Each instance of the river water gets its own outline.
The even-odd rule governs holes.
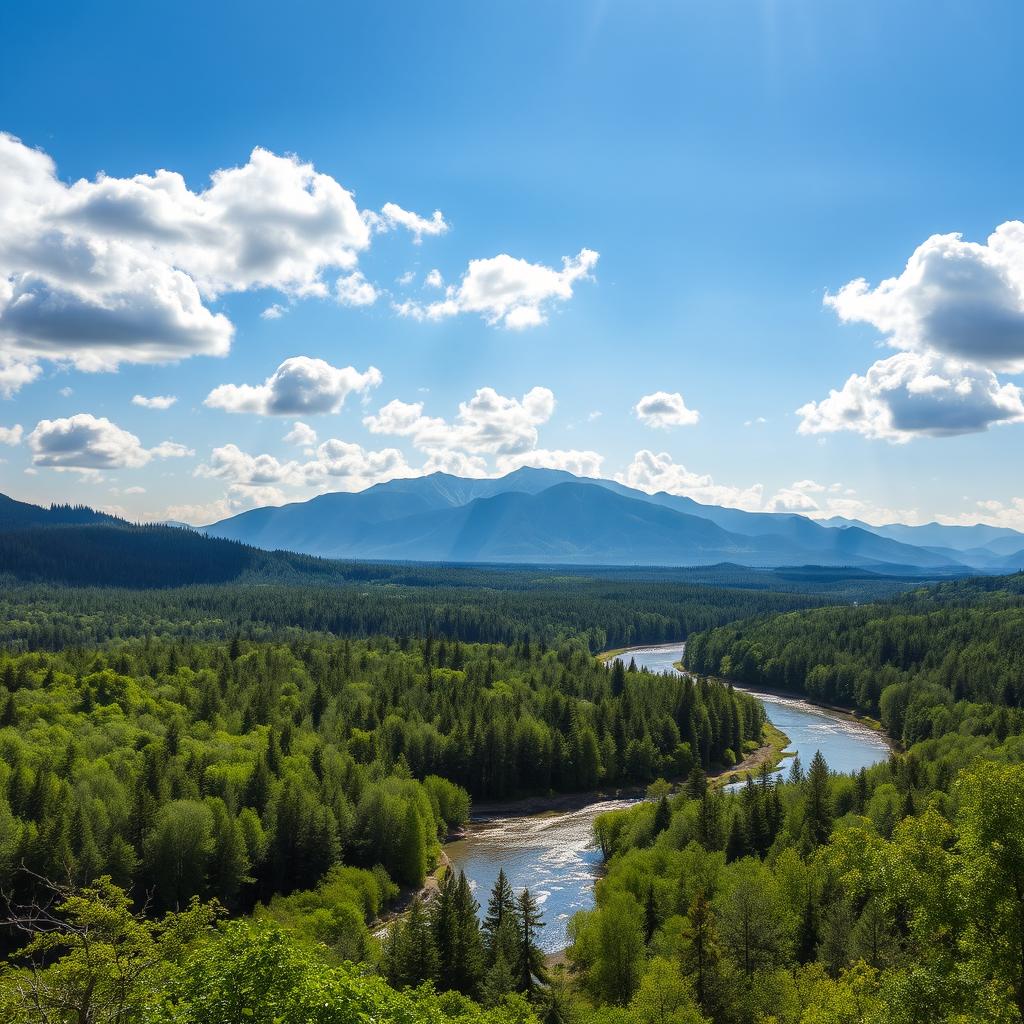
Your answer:
[[[502,866],[515,890],[528,887],[541,905],[546,923],[540,937],[541,947],[551,953],[567,946],[566,926],[573,913],[593,907],[593,885],[601,870],[601,857],[592,837],[593,818],[606,811],[630,805],[630,800],[596,802],[580,810],[539,815],[499,818],[472,824],[466,837],[445,846],[455,870],[464,870],[482,907]],[[787,751],[798,753],[805,768],[819,748],[834,772],[852,772],[886,758],[890,750],[884,738],[868,726],[795,698],[750,691],[762,701],[772,722],[791,739]],[[655,672],[674,672],[686,645],[673,644],[631,649],[619,657]]]

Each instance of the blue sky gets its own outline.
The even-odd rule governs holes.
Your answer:
[[[1024,244],[1018,53],[1024,14],[1017,3],[631,3],[175,5],[25,5],[4,15],[5,52],[0,74],[0,386],[0,490],[27,501],[80,500],[142,518],[216,519],[239,509],[437,468],[492,474],[526,463],[557,465],[726,504],[911,521],[992,521],[1023,528]],[[165,410],[132,403],[134,398],[174,397]]]

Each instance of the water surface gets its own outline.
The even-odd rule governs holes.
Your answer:
[[[541,815],[500,818],[472,825],[465,838],[447,845],[445,849],[455,869],[464,870],[484,913],[489,893],[502,866],[516,892],[527,886],[540,903],[545,922],[538,941],[544,951],[553,952],[567,947],[566,925],[573,913],[593,907],[593,885],[601,870],[601,855],[594,843],[592,825],[596,815],[635,803],[629,799],[595,803],[579,810]]]
[[[888,742],[881,733],[845,715],[818,707],[800,698],[738,687],[758,698],[764,706],[770,721],[790,738],[786,751],[799,755],[805,771],[816,751],[820,750],[833,772],[851,773],[886,759],[890,750]],[[682,659],[686,644],[677,643],[628,650],[618,657],[627,664],[633,658],[638,668],[646,668],[654,672],[679,671],[673,666]],[[785,762],[783,770],[789,770]]]
[[[593,907],[593,885],[601,870],[601,856],[593,840],[592,823],[598,814],[636,802],[621,800],[595,803],[580,810],[539,815],[501,818],[473,824],[465,838],[445,846],[455,870],[464,870],[484,913],[488,895],[502,866],[516,891],[528,887],[541,904],[546,924],[540,935],[540,945],[550,953],[565,948],[567,921],[575,912]],[[799,754],[805,770],[816,751],[821,750],[832,770],[851,773],[888,757],[889,747],[881,734],[843,715],[817,707],[799,698],[751,691],[765,706],[770,720],[790,738],[787,750]],[[686,645],[676,644],[629,649],[619,656],[627,665],[632,658],[639,667],[656,672],[676,672],[675,663],[681,660]]]

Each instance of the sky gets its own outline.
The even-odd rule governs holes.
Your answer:
[[[21,4],[4,11],[0,109],[0,491],[23,501],[79,501],[136,519],[211,522],[242,510],[439,470],[495,476],[523,465],[551,466],[724,505],[888,522],[988,522],[1024,529],[1024,145],[1019,47],[1024,9],[1015,2],[621,2],[196,4]]]

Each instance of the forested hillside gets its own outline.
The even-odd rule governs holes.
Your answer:
[[[569,958],[580,980],[582,1004],[604,1022],[648,1021],[655,1005],[672,1021],[906,1024],[921,1022],[1018,1022],[1024,1019],[1024,766],[1024,711],[1020,709],[1022,580],[978,580],[930,588],[878,606],[819,609],[734,624],[690,639],[688,664],[757,683],[803,689],[801,671],[808,672],[807,692],[816,699],[860,701],[868,710],[880,705],[884,723],[908,749],[854,777],[832,775],[820,754],[809,766],[793,762],[785,782],[773,782],[766,773],[737,793],[714,792],[696,771],[684,791],[670,799],[603,816],[595,824],[609,871],[597,887],[597,909],[574,918]],[[871,682],[860,689],[821,684],[841,680]]]
[[[19,1024],[37,1024],[39,1000],[63,1001],[47,1019],[77,1022],[84,1001],[104,1000],[88,1021],[151,1024],[376,1020],[590,1024],[905,1024],[1024,1022],[1024,905],[1018,880],[1024,876],[1024,710],[1019,706],[1022,579],[951,582],[868,605],[809,607],[818,597],[660,582],[479,572],[474,581],[440,568],[349,566],[367,578],[336,587],[238,586],[135,591],[20,585],[4,589],[0,685],[0,884],[14,912],[2,937],[10,959],[0,973],[0,1015]],[[481,928],[475,910],[486,898],[452,873],[383,935],[373,934],[401,891],[413,893],[437,864],[441,842],[478,800],[648,784],[653,800],[597,819],[596,837],[609,865],[593,910],[572,921],[568,973],[547,971],[535,942],[543,906],[496,886]],[[766,773],[737,792],[712,788],[706,774],[732,765],[762,739],[763,707],[752,698],[712,679],[653,675],[595,661],[589,649],[614,634],[673,640],[687,629],[693,667],[802,690],[801,663],[811,696],[875,708],[904,750],[855,777],[833,776],[820,756],[776,783]],[[859,687],[813,686],[824,678],[870,681]],[[664,778],[688,780],[674,795]]]
[[[336,563],[347,579],[337,584],[254,584],[242,586],[196,586],[163,590],[15,585],[0,587],[0,644],[54,650],[122,638],[154,636],[212,640],[237,634],[250,639],[293,639],[310,632],[346,636],[432,636],[466,642],[517,642],[525,635],[552,645],[574,637],[594,651],[631,644],[664,642],[746,615],[805,607],[829,599],[815,594],[707,587],[674,583],[557,576],[452,569],[420,570],[413,568]]]
[[[948,731],[976,704],[1018,709],[1024,706],[1024,574],[1000,580],[968,580],[925,588],[882,603],[824,608],[734,623],[692,636],[687,643],[686,664],[699,673],[722,676],[744,684],[800,691],[817,700],[847,705],[880,716],[889,734],[909,744]],[[1001,712],[999,729],[1005,736],[1009,711]]]
[[[280,644],[131,642],[103,651],[0,655],[0,888],[21,885],[21,864],[44,877],[87,881],[103,873],[135,892],[151,892],[160,910],[184,906],[192,896],[214,895],[231,909],[248,909],[255,899],[313,887],[340,862],[386,872],[364,883],[372,893],[365,906],[375,911],[390,890],[387,878],[417,886],[438,851],[438,838],[467,818],[469,794],[489,798],[649,781],[661,775],[686,776],[695,763],[707,767],[734,764],[747,742],[759,743],[764,712],[755,700],[721,686],[606,669],[580,649],[395,641],[383,638],[367,642],[313,641]]]

